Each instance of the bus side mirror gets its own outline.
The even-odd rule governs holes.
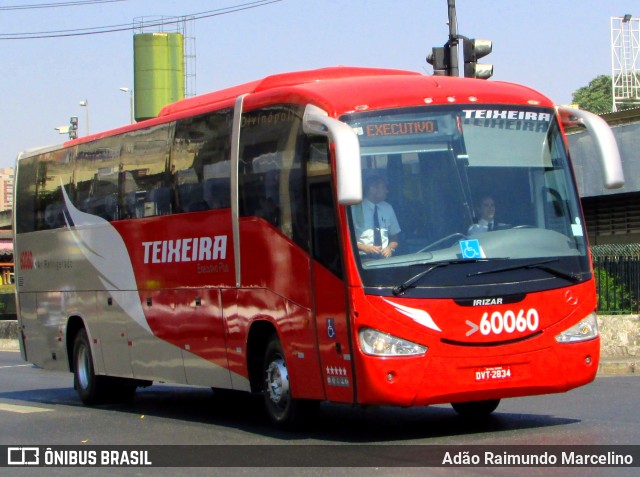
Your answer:
[[[604,184],[607,189],[615,189],[624,186],[624,177],[621,159],[617,144],[614,135],[606,121],[594,114],[589,112],[572,108],[562,107],[558,109],[563,126],[565,130],[576,127],[583,127],[589,132],[594,144],[595,150],[601,162],[604,178]]]
[[[362,178],[359,140],[354,130],[349,125],[328,116],[327,112],[316,106],[310,104],[306,106],[303,118],[303,131],[307,134],[318,135],[328,137],[335,146],[336,162],[337,196],[339,203],[343,205],[359,204],[362,200]]]

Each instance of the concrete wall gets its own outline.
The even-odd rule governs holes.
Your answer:
[[[640,315],[610,315],[599,317],[598,323],[602,339],[600,371],[606,374],[617,374],[640,373]]]

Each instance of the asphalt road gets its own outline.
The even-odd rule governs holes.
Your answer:
[[[463,468],[419,467],[419,458],[412,467],[394,468],[387,465],[408,465],[393,459],[393,449],[400,445],[417,452],[437,446],[459,446],[464,450],[479,446],[529,446],[640,445],[640,415],[638,408],[640,376],[599,377],[590,385],[562,394],[504,400],[493,415],[483,421],[469,422],[461,418],[447,405],[408,409],[374,406],[365,408],[323,403],[318,420],[305,430],[293,432],[276,431],[263,415],[260,401],[246,395],[226,394],[217,397],[208,389],[158,385],[139,391],[131,404],[83,407],[72,387],[72,375],[41,370],[21,361],[19,353],[0,350],[0,446],[84,446],[87,450],[103,446],[181,445],[242,446],[210,449],[227,449],[236,455],[221,457],[235,467],[199,468],[66,468],[0,469],[1,475],[177,475],[368,475],[578,475],[583,476],[638,475],[638,468],[610,468],[580,467],[561,468],[467,467]],[[336,446],[346,465],[352,452],[371,456],[372,467],[341,468],[340,459],[326,454],[326,445]],[[283,451],[295,455],[313,452],[313,468],[303,464],[296,468],[276,467],[293,465],[283,455]],[[257,467],[252,457],[257,452],[267,452],[268,468]],[[391,456],[389,462],[380,464],[380,457],[387,454]],[[327,456],[327,468],[318,456]],[[270,452],[273,445],[286,446]],[[371,454],[371,445],[381,446]]]

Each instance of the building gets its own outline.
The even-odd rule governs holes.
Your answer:
[[[6,210],[10,210],[12,208],[13,196],[14,172],[14,168],[4,168],[0,170],[0,211]]]
[[[633,244],[640,245],[640,109],[629,110],[606,114],[602,116],[612,128],[620,151],[625,179],[625,184],[622,188],[609,190],[604,188],[601,166],[592,153],[591,141],[586,131],[569,135],[569,141],[576,178],[584,211],[589,240],[592,247],[607,245],[629,246]]]
[[[13,245],[11,225],[14,179],[14,168],[4,168],[0,170],[0,285],[5,285],[13,283],[13,269],[14,265],[13,256]],[[0,302],[0,314],[2,314],[2,307]]]

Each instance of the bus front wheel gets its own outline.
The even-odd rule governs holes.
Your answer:
[[[278,427],[291,428],[296,427],[304,422],[307,418],[311,417],[318,407],[317,401],[292,398],[287,366],[283,349],[279,339],[274,334],[266,348],[263,370],[263,391],[265,407],[269,417]]]

